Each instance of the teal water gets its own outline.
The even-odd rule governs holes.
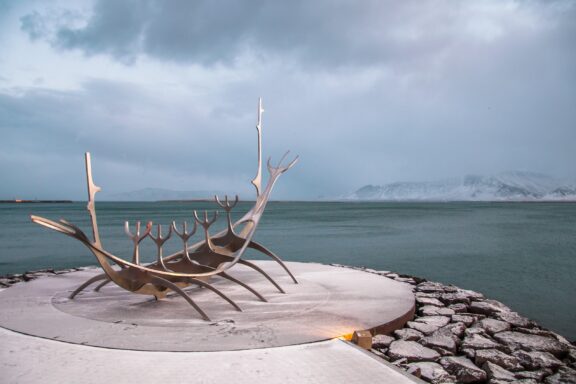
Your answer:
[[[489,297],[502,301],[515,310],[572,339],[576,339],[576,204],[562,203],[381,203],[271,202],[256,234],[256,240],[266,245],[286,260],[358,265],[410,274],[479,291]],[[84,203],[67,204],[0,204],[0,275],[48,267],[63,268],[95,264],[95,259],[86,249],[74,240],[31,223],[27,215],[32,213],[54,219],[65,218],[89,232],[89,220]],[[213,203],[114,203],[100,202],[98,206],[98,219],[103,243],[108,250],[126,259],[130,258],[131,244],[123,231],[124,220],[152,221],[167,224],[172,220],[191,222],[192,209],[215,209]],[[144,244],[143,254],[150,262],[154,257],[153,243],[147,240]],[[168,242],[168,251],[179,250],[179,242],[175,239]],[[248,202],[237,207],[238,216],[251,206]],[[259,254],[251,253],[249,257],[257,258]]]

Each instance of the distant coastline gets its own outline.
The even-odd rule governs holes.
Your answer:
[[[22,203],[73,203],[73,201],[71,200],[29,200],[19,199],[15,199],[13,200],[0,200],[0,203],[17,203],[15,204]]]

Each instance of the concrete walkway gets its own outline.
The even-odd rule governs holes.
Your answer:
[[[407,376],[379,359],[356,347],[338,339],[301,345],[240,351],[206,352],[156,352],[107,349],[60,342],[24,335],[0,327],[0,383],[137,383],[141,384],[152,383],[233,383],[237,384],[267,383],[297,384],[308,383],[350,384],[357,383],[424,383],[418,379]]]

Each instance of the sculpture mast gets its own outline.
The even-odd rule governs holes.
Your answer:
[[[91,159],[90,153],[86,151],[85,155],[86,175],[87,179],[88,199],[87,209],[90,215],[94,240],[93,244],[97,247],[101,249],[101,243],[98,228],[94,202],[95,194],[101,190],[101,188],[95,185],[92,178]]]
[[[255,177],[251,182],[256,188],[257,198],[261,195],[262,171],[261,172],[262,164],[262,157],[261,140],[262,118],[262,114],[264,110],[262,106],[262,98],[259,98],[258,107],[258,117],[256,126],[258,138],[258,166],[257,173]]]

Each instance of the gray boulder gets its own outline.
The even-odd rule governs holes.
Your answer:
[[[509,323],[510,324],[515,327],[528,327],[533,326],[533,323],[528,319],[522,316],[515,312],[498,312],[494,314],[495,318]]]
[[[419,341],[423,345],[433,349],[444,355],[443,351],[449,351],[455,354],[457,346],[455,341],[452,337],[433,334],[434,335],[424,337]]]
[[[516,379],[515,375],[511,372],[491,362],[488,361],[483,364],[482,368],[487,374],[489,379],[499,380],[506,381],[513,381]]]
[[[399,330],[394,331],[394,335],[397,339],[401,339],[407,341],[417,341],[421,339],[424,335],[423,333],[414,329],[408,328],[404,328]]]
[[[558,370],[558,372],[553,375],[547,377],[544,382],[547,384],[568,384],[568,383],[572,384],[576,383],[576,370],[571,369],[566,367],[563,367]]]
[[[395,340],[392,336],[377,334],[379,335],[375,335],[372,339],[372,347],[379,349],[386,348]]]
[[[439,326],[431,325],[433,324],[428,324],[423,322],[409,321],[407,324],[408,327],[416,330],[421,332],[425,335],[427,335],[431,334],[439,328]]]
[[[468,307],[466,304],[460,303],[455,303],[457,304],[452,304],[448,306],[448,308],[453,310],[456,313],[461,313],[468,312]]]
[[[463,323],[452,323],[440,328],[431,335],[440,336],[447,336],[452,338],[456,343],[460,342],[459,338],[463,335],[466,329]]]
[[[460,291],[452,293],[446,293],[441,296],[440,300],[447,304],[451,304],[462,303],[468,305],[470,304],[470,300],[468,296],[464,293]]]
[[[434,361],[441,357],[437,352],[429,348],[423,346],[416,342],[412,341],[397,340],[391,343],[388,352],[389,357],[393,360],[404,359],[408,362]]]
[[[497,343],[483,336],[479,335],[474,335],[470,336],[466,336],[462,343],[462,348],[471,348],[476,350],[483,349],[495,349],[501,347]]]
[[[444,305],[441,301],[436,298],[428,297],[424,297],[416,296],[416,301],[419,305],[426,306],[444,307]]]
[[[465,357],[459,356],[457,357],[444,357],[440,360],[440,364],[446,369],[446,371],[455,376],[460,383],[471,383],[482,382],[487,379],[487,375],[485,371],[479,368],[471,361]]]
[[[415,319],[415,321],[432,325],[439,327],[442,327],[450,323],[450,319],[449,317],[441,316],[423,316],[425,317],[420,317]]]
[[[485,315],[489,316],[495,313],[504,312],[511,312],[510,308],[498,301],[494,300],[486,300],[480,301],[472,302],[469,307],[469,311],[472,313],[476,313]]]
[[[462,289],[458,289],[458,292],[467,296],[469,299],[474,300],[480,300],[484,299],[484,295],[478,292],[470,290]]]
[[[546,377],[553,374],[553,371],[549,369],[540,369],[542,370],[528,371],[520,371],[515,373],[515,376],[519,379],[530,379],[538,381],[542,381],[544,377]]]
[[[496,333],[505,331],[510,330],[511,327],[509,323],[499,320],[488,318],[486,318],[479,321],[477,325],[485,330],[488,334],[492,335]]]
[[[416,290],[420,292],[433,293],[437,292],[442,293],[446,292],[445,291],[445,287],[443,284],[435,282],[425,282],[421,283],[416,286]]]
[[[546,368],[555,369],[564,364],[551,353],[538,351],[527,351],[519,350],[512,353],[519,361],[522,365],[531,370],[535,370],[541,368]]]
[[[431,383],[441,383],[454,382],[456,377],[451,376],[440,364],[433,362],[418,362],[408,364],[408,367],[416,369],[419,369],[421,378]]]
[[[422,307],[419,310],[420,313],[425,316],[450,316],[455,314],[455,311],[452,309],[444,307],[440,307],[429,305]]]
[[[461,322],[465,324],[467,326],[471,326],[477,319],[477,317],[470,315],[460,314],[456,314],[451,316],[452,323],[453,322]]]
[[[521,366],[519,360],[517,357],[506,354],[498,350],[494,349],[487,349],[483,350],[477,350],[475,356],[475,362],[478,366],[482,366],[486,362],[490,362],[498,365],[508,370],[513,371],[517,371],[522,369],[522,364]]]
[[[568,351],[568,346],[560,342],[556,339],[552,337],[528,334],[510,331],[494,334],[494,338],[498,341],[514,349],[533,350],[551,353],[557,357],[563,357]]]

